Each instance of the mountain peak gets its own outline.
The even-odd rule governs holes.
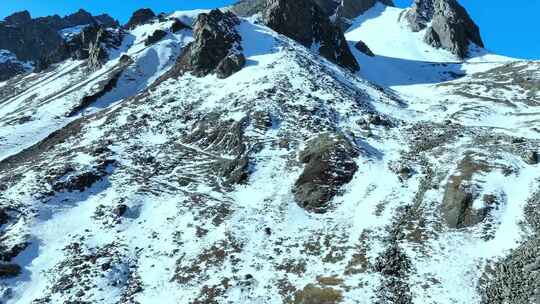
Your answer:
[[[351,52],[341,29],[332,23],[321,8],[312,0],[300,0],[296,1],[280,0],[269,0],[263,14],[263,19],[265,24],[277,32],[293,39],[305,46],[309,48],[316,48],[319,53],[324,57],[335,63],[352,71],[357,71],[359,66]],[[307,12],[299,14],[297,12]]]
[[[459,4],[456,0],[415,0],[410,8],[407,12],[405,17],[413,31],[418,31],[426,29],[425,41],[432,46],[443,48],[462,58],[467,57],[469,50],[470,43],[473,43],[480,47],[484,47],[479,28],[471,18],[465,8]]]
[[[4,19],[7,24],[14,25],[19,25],[24,23],[29,22],[33,19],[32,18],[29,12],[30,11],[25,10],[23,11],[17,12],[9,16]]]

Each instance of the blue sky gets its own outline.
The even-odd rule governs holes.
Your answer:
[[[521,58],[540,59],[540,19],[537,15],[540,11],[540,0],[515,0],[511,1],[495,0],[460,0],[460,3],[466,7],[473,18],[480,26],[485,43],[488,48],[497,53]],[[156,12],[167,12],[187,9],[220,7],[235,2],[235,0],[128,0],[121,1],[113,0],[0,0],[2,3],[0,7],[0,19],[16,11],[27,9],[35,16],[42,16],[54,14],[65,15],[83,8],[95,14],[108,13],[122,22],[126,22],[134,10],[143,7],[150,7]],[[394,0],[397,5],[402,7],[410,5],[411,0]]]

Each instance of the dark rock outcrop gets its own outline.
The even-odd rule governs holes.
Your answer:
[[[459,164],[456,170],[447,183],[443,199],[442,210],[442,214],[447,225],[451,228],[461,228],[473,226],[483,221],[489,213],[490,209],[496,207],[497,202],[497,198],[493,196],[485,197],[486,207],[477,209],[473,208],[473,203],[479,196],[478,187],[471,183],[474,174],[491,171],[488,165],[475,160],[470,156],[466,156]]]
[[[130,29],[132,29],[140,25],[146,24],[147,23],[156,18],[156,17],[155,13],[150,9],[146,8],[144,9],[140,9],[134,12],[127,24],[126,23],[125,28]]]
[[[102,14],[100,15],[94,16],[95,20],[97,20],[99,24],[100,25],[106,27],[119,27],[120,24],[119,24],[118,20],[113,19],[112,17],[106,14]]]
[[[219,77],[224,78],[241,69],[245,63],[245,58],[241,53],[242,49],[240,44],[241,38],[235,28],[240,22],[238,18],[233,13],[229,12],[224,13],[216,9],[207,14],[199,14],[193,30],[194,41],[189,44],[177,61],[176,65],[166,77],[176,77],[185,73],[189,72],[198,77],[202,77],[212,73],[216,72]]]
[[[5,20],[4,20],[6,24],[14,26],[18,26],[31,22],[32,20],[31,16],[29,12],[25,10],[26,11],[17,12],[5,18]]]
[[[465,9],[455,0],[415,0],[411,8],[405,16],[412,30],[419,31],[428,28],[424,41],[437,48],[443,48],[464,59],[468,55],[470,43],[473,43],[480,47],[484,47],[479,28],[470,17]]]
[[[175,33],[181,30],[185,29],[189,29],[191,27],[185,24],[180,20],[176,18],[171,27],[171,32]]]
[[[74,55],[74,45],[69,45],[58,32],[61,30],[70,27],[88,25],[88,27],[95,27],[99,26],[108,27],[113,26],[117,23],[108,15],[102,15],[95,17],[82,9],[76,13],[67,16],[63,18],[57,15],[32,19],[30,15],[27,11],[19,12],[5,18],[4,22],[0,22],[0,49],[8,50],[16,56],[17,60],[24,62],[31,62],[38,71],[46,68],[52,64],[60,62],[71,57],[79,57]],[[0,67],[3,72],[4,78],[12,76],[25,71],[11,64]],[[87,44],[80,45],[87,47]],[[83,47],[78,49],[82,51]]]
[[[9,278],[18,276],[21,272],[21,267],[18,265],[14,264],[10,264],[0,263],[0,278]]]
[[[344,30],[350,26],[351,19],[352,19],[362,14],[379,2],[385,5],[393,6],[394,5],[392,0],[343,0],[345,1],[337,0],[313,0],[327,17],[332,17],[339,26]],[[251,16],[258,13],[263,12],[266,6],[267,0],[241,0],[232,7],[233,12],[241,16]]]
[[[269,0],[265,8],[263,14],[263,19],[265,24],[277,32],[295,40],[306,47],[311,48],[318,45],[318,51],[322,56],[339,65],[352,71],[359,71],[359,66],[351,52],[341,29],[330,21],[330,20],[319,6],[312,0],[300,0],[296,1],[280,0]]]
[[[239,71],[243,68],[246,63],[245,56],[241,53],[236,53],[238,54],[233,54],[224,58],[218,65],[216,69],[216,75],[222,79],[226,78]]]
[[[154,31],[145,41],[145,45],[148,46],[154,44],[158,42],[166,36],[167,36],[167,32],[157,29],[159,30]]]
[[[340,187],[350,182],[358,169],[354,159],[358,154],[357,150],[343,135],[331,133],[323,133],[307,142],[306,147],[299,155],[300,162],[305,164],[304,170],[296,182],[293,191],[296,199],[299,205],[306,210],[318,213],[323,213],[328,211],[330,200],[338,194]]]
[[[350,27],[353,19],[364,13],[378,3],[380,3],[389,6],[394,6],[393,0],[342,0],[338,1],[328,0],[315,0],[321,7],[325,3],[329,3],[333,2],[337,4],[337,5],[334,9],[327,12],[327,16],[334,16],[336,24],[340,26],[344,30]]]
[[[16,75],[21,74],[27,71],[27,69],[23,63],[17,60],[17,59],[11,52],[4,50],[0,50],[0,81],[4,81]]]
[[[375,55],[368,46],[367,44],[362,41],[358,41],[355,45],[355,48],[366,55],[371,57],[375,56]]]

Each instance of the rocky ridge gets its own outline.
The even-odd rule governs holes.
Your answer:
[[[443,48],[462,58],[468,57],[471,43],[479,47],[484,47],[479,28],[470,17],[466,10],[455,0],[415,0],[410,9],[405,13],[405,17],[413,31],[418,31],[426,29],[425,42],[437,48]]]

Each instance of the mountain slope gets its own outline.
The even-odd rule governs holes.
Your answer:
[[[538,281],[533,270],[537,262],[528,254],[537,243],[540,131],[537,127],[540,98],[538,63],[513,60],[489,54],[463,61],[448,52],[425,45],[420,34],[412,32],[399,18],[404,10],[377,5],[354,20],[345,37],[362,70],[354,74],[319,55],[318,49],[309,48],[249,18],[230,23],[231,15],[215,12],[176,12],[168,16],[151,17],[123,31],[120,47],[107,49],[109,59],[97,71],[87,70],[88,60],[69,60],[40,73],[16,77],[0,84],[0,191],[0,298],[7,303],[166,303],[498,303],[506,301],[528,303]],[[229,56],[241,54],[246,61],[225,78],[216,70]],[[221,24],[234,43],[215,45],[216,24]],[[362,39],[375,55],[368,56],[353,47]],[[216,62],[194,61],[207,51],[218,57]],[[189,73],[200,65],[211,67],[201,74]],[[155,43],[148,40],[161,30],[166,34]],[[517,275],[526,278],[527,286],[512,281]],[[171,30],[180,20],[183,30]]]

